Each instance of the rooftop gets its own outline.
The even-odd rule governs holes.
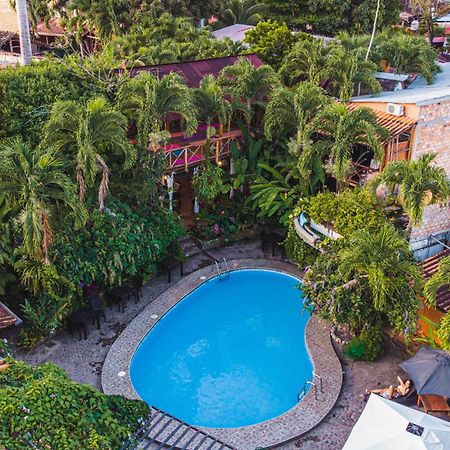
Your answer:
[[[10,326],[19,324],[21,321],[13,312],[2,303],[0,301],[0,329],[9,327]]]
[[[351,100],[354,102],[364,102],[377,103],[379,102],[409,104],[415,104],[419,106],[436,103],[440,101],[450,99],[450,63],[439,63],[442,72],[437,74],[433,83],[429,86],[422,76],[417,77],[407,89],[355,97]]]
[[[391,139],[407,131],[413,127],[417,122],[417,121],[405,116],[398,116],[390,114],[389,113],[377,110],[373,110],[377,118],[377,124],[386,128],[390,134]],[[349,109],[353,110],[359,107],[358,103],[354,103],[350,102],[348,105]]]
[[[221,40],[228,38],[234,42],[243,41],[247,32],[248,31],[254,28],[254,26],[245,24],[235,24],[230,26],[217,30],[212,33],[215,38]]]
[[[218,75],[224,67],[230,66],[234,64],[238,58],[237,55],[217,58],[177,63],[156,65],[152,66],[147,66],[132,68],[129,75],[134,76],[141,72],[146,72],[151,73],[159,77],[162,77],[173,72],[180,74],[186,81],[189,86],[194,88],[199,86],[201,81],[205,75]],[[255,67],[259,67],[263,64],[256,54],[250,54],[242,56],[251,62]]]

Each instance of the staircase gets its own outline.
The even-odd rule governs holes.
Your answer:
[[[170,449],[193,450],[236,450],[236,449],[209,435],[199,429],[188,424],[156,408],[152,407],[152,411],[149,417],[137,432],[122,445],[121,450],[160,450],[164,448]]]

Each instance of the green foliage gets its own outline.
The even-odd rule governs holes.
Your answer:
[[[447,313],[441,320],[439,324],[439,327],[437,331],[437,335],[440,341],[440,346],[445,350],[450,352],[450,313]]]
[[[318,254],[317,250],[312,247],[302,240],[298,235],[293,227],[292,223],[289,223],[288,232],[284,245],[286,252],[288,258],[293,261],[298,265],[301,270],[313,264]]]
[[[240,51],[239,46],[234,45],[231,40],[220,40],[213,38],[210,27],[196,28],[189,19],[182,17],[173,18],[168,12],[151,19],[147,23],[137,22],[126,34],[114,37],[108,45],[108,49],[113,52],[116,58],[130,65],[157,64],[177,62],[226,56],[236,54]]]
[[[340,1],[332,0],[308,0],[310,14],[312,13],[315,17],[314,23],[316,32],[328,35],[333,35],[340,31],[348,30],[354,33],[367,33],[371,31],[375,14],[376,2],[369,0],[344,0]],[[378,22],[378,28],[380,29],[388,25],[396,24],[402,7],[399,0],[382,0]]]
[[[363,341],[358,337],[353,337],[345,349],[345,353],[347,357],[354,361],[362,360],[364,356],[365,352],[365,346]]]
[[[207,205],[211,205],[214,200],[221,194],[225,193],[229,190],[229,186],[226,185],[224,181],[224,171],[220,167],[213,164],[205,164],[193,177],[193,186],[197,196],[201,202],[203,202]]]
[[[351,339],[351,340],[345,349],[345,353],[350,359],[355,360],[374,361],[379,357],[383,350],[381,324],[378,323],[373,326],[365,328],[360,335]]]
[[[87,285],[94,281],[104,287],[122,285],[136,276],[144,280],[151,274],[157,272],[157,264],[165,255],[167,249],[182,233],[182,229],[178,220],[174,215],[164,210],[150,210],[142,208],[135,211],[125,204],[117,202],[112,202],[103,214],[95,210],[91,212],[87,227],[75,234],[67,228],[56,240],[52,251],[55,264],[61,273],[76,285],[83,283]]]
[[[0,129],[0,138],[16,136],[21,136],[24,140],[36,145],[42,135],[43,126],[54,102],[61,100],[77,100],[90,97],[99,93],[99,87],[80,83],[76,76],[61,62],[49,60],[18,68],[8,68],[0,71],[0,121],[2,125]]]
[[[262,16],[265,11],[265,7],[264,3],[259,3],[255,0],[228,0],[225,4],[222,12],[220,16],[220,25],[227,26],[235,24],[244,24],[255,25],[262,20]]]
[[[378,49],[376,50],[380,59],[388,62],[390,66],[394,68],[397,73],[417,73],[423,76],[428,83],[431,84],[435,74],[441,70],[436,61],[436,52],[422,36],[416,36],[397,32],[380,36],[378,42]]]
[[[450,182],[444,168],[435,165],[434,161],[437,155],[434,153],[427,153],[422,155],[416,160],[407,160],[390,162],[379,175],[372,180],[369,187],[374,196],[379,185],[385,185],[391,193],[398,192],[398,200],[409,217],[412,225],[417,225],[421,223],[426,204],[444,204],[450,197]]]
[[[70,380],[64,370],[52,364],[43,364],[35,368],[7,357],[6,362],[12,365],[5,371],[0,373],[0,442],[10,450],[19,450],[28,447],[30,442],[38,448],[91,449],[117,449],[127,437],[139,428],[139,421],[147,417],[149,413],[149,407],[142,401],[129,400],[116,396],[107,396],[90,386],[78,384]]]
[[[264,21],[258,23],[254,29],[248,31],[244,40],[250,47],[250,50],[258,55],[265,63],[269,64],[275,68],[278,68],[285,55],[289,52],[294,44],[295,39],[291,32],[285,24],[281,25],[274,21]]]
[[[264,4],[266,5],[266,11],[265,15],[268,19],[282,23],[286,23],[290,29],[301,29],[308,23],[314,20],[308,8],[308,0],[264,0]]]
[[[228,195],[222,195],[218,197],[214,203],[214,207],[207,209],[201,209],[199,214],[196,217],[196,222],[194,232],[194,237],[203,241],[207,241],[219,238],[223,238],[227,243],[235,234],[252,226],[256,223],[256,219],[255,214],[245,200],[236,193],[234,199],[229,199]]]
[[[422,280],[418,268],[413,259],[406,240],[400,237],[390,225],[385,225],[372,233],[360,229],[348,238],[330,242],[326,253],[319,255],[314,263],[305,275],[302,289],[311,305],[321,316],[336,323],[345,323],[354,331],[358,333],[380,322],[384,324],[386,320],[398,331],[403,331],[408,338],[415,328],[417,310],[419,306],[418,296],[422,286]]]
[[[371,327],[368,327],[362,331],[359,337],[364,345],[365,351],[363,357],[364,361],[373,361],[379,357],[383,350],[382,336],[381,323],[378,323]]]
[[[338,194],[329,192],[320,193],[306,201],[301,202],[297,210],[298,214],[303,211],[314,221],[326,225],[331,225],[336,232],[346,237],[351,236],[355,231],[362,230],[366,230],[374,232],[387,222],[387,220],[380,205],[370,195],[366,189],[354,189],[352,190],[346,190]]]

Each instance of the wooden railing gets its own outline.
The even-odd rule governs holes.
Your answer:
[[[162,148],[164,152],[167,161],[166,170],[171,172],[188,171],[189,168],[205,160],[206,154],[205,147],[206,143],[206,139],[202,139],[195,141],[191,141],[185,144],[175,142],[167,145]],[[215,160],[217,164],[222,159],[230,155],[230,150],[231,142],[242,140],[242,132],[239,130],[231,130],[220,135],[216,135],[210,139],[210,158]]]
[[[354,187],[358,186],[362,186],[370,177],[374,173],[380,171],[378,170],[364,165],[356,162],[352,162],[352,166],[354,170],[352,174],[347,178],[348,185]]]

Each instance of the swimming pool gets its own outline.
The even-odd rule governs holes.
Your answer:
[[[143,400],[193,425],[217,428],[241,427],[262,422],[282,414],[297,404],[299,394],[306,382],[312,378],[313,367],[305,342],[305,327],[310,315],[303,307],[301,292],[295,288],[300,282],[297,278],[280,272],[258,269],[249,269],[231,272],[209,280],[187,295],[157,322],[138,347],[131,362],[130,378],[134,388]]]

